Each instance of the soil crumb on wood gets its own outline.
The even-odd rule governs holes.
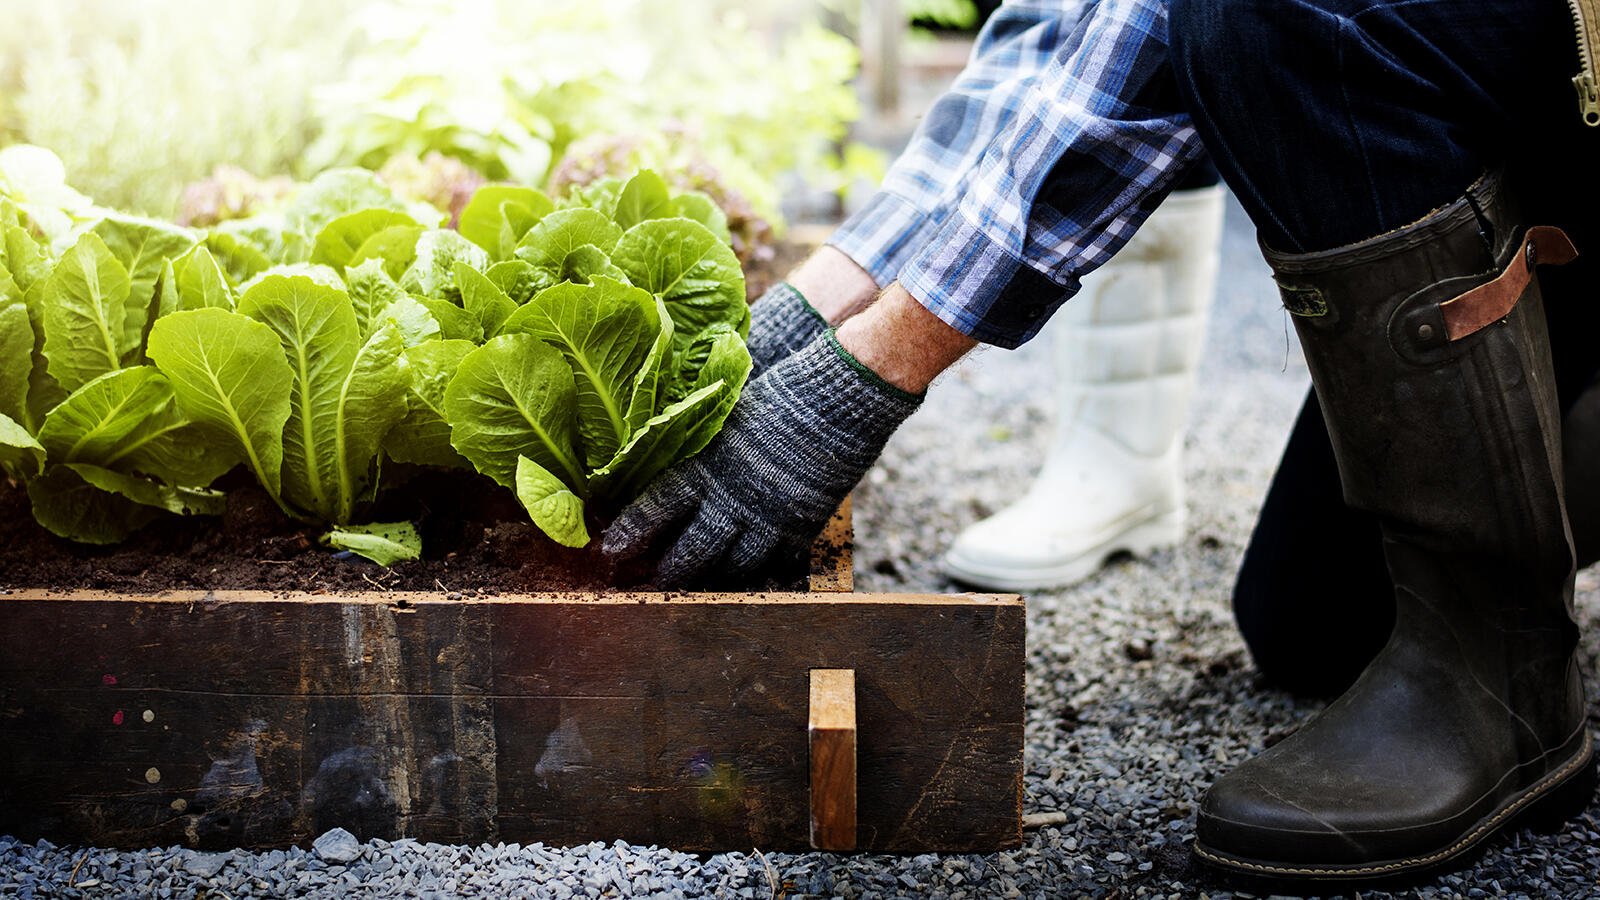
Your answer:
[[[362,521],[412,521],[423,538],[423,558],[385,568],[358,557],[341,557],[317,542],[325,528],[289,520],[255,484],[236,470],[216,486],[229,490],[227,510],[221,517],[164,516],[121,544],[102,547],[79,544],[51,535],[35,522],[23,487],[0,479],[0,589],[84,589],[147,593],[178,589],[331,592],[368,591],[415,591],[443,593],[460,597],[558,591],[649,590],[657,554],[620,564],[599,550],[604,521],[590,520],[591,545],[577,550],[560,546],[541,533],[509,493],[472,474],[399,470],[398,465],[384,472],[390,488]],[[745,586],[711,583],[694,587],[725,589],[804,590],[804,565],[796,561],[778,566]]]

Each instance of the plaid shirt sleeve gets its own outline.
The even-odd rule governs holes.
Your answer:
[[[936,234],[972,181],[984,149],[1008,126],[1020,107],[1030,79],[1048,67],[1084,10],[1083,0],[1008,0],[993,14],[978,35],[969,62],[948,91],[937,100],[887,173],[879,191],[829,238],[828,243],[844,252],[870,273],[881,287],[893,281],[912,254]]]
[[[1004,92],[1015,109],[983,148],[950,211],[914,235],[911,254],[895,275],[905,288],[939,318],[981,342],[1015,348],[1036,334],[1052,313],[1078,290],[1080,278],[1109,259],[1125,243],[1165,195],[1174,180],[1203,150],[1186,113],[1180,112],[1167,55],[1166,0],[1100,0],[1086,7],[1042,68],[1022,74]]]

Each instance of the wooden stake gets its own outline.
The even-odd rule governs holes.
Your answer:
[[[811,844],[815,849],[841,851],[855,849],[857,834],[857,797],[855,675],[852,669],[813,669],[810,674],[810,716],[809,723]]]

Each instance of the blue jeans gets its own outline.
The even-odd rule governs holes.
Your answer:
[[[1562,0],[1173,0],[1170,27],[1178,86],[1214,161],[1270,247],[1301,253],[1342,246],[1402,227],[1455,200],[1487,169],[1505,166],[1532,223],[1561,225],[1585,255],[1569,266],[1540,270],[1563,414],[1587,394],[1590,417],[1600,382],[1600,226],[1600,130],[1582,125],[1570,79],[1578,67],[1574,28]],[[1338,694],[1365,666],[1392,628],[1393,608],[1377,519],[1344,506],[1333,452],[1313,393],[1302,412],[1266,499],[1235,585],[1234,608],[1245,640],[1263,673],[1280,685],[1309,693]],[[1596,504],[1595,491],[1574,494],[1575,478],[1569,461],[1569,500]],[[1600,556],[1600,546],[1579,540],[1585,564]],[[1573,521],[1596,520],[1596,510],[1573,509]]]
[[[1292,252],[1328,249],[1401,227],[1454,200],[1487,168],[1523,159],[1551,142],[1566,143],[1584,136],[1570,79],[1578,67],[1573,26],[1563,0],[1173,0],[1169,27],[1174,67],[1181,92],[1213,159],[1271,248]],[[1579,169],[1571,156],[1560,167],[1567,176]]]

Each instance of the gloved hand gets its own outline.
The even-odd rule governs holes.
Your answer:
[[[747,344],[753,364],[750,376],[753,380],[772,366],[808,344],[829,327],[826,320],[789,282],[778,282],[751,305],[751,320]]]
[[[828,330],[748,384],[719,436],[699,454],[666,472],[605,531],[603,551],[624,558],[637,555],[670,529],[683,529],[658,566],[657,580],[664,587],[679,587],[712,575],[731,581],[746,577],[770,560],[802,553],[880,454],[889,437],[920,404],[922,398],[888,384],[848,354]]]

